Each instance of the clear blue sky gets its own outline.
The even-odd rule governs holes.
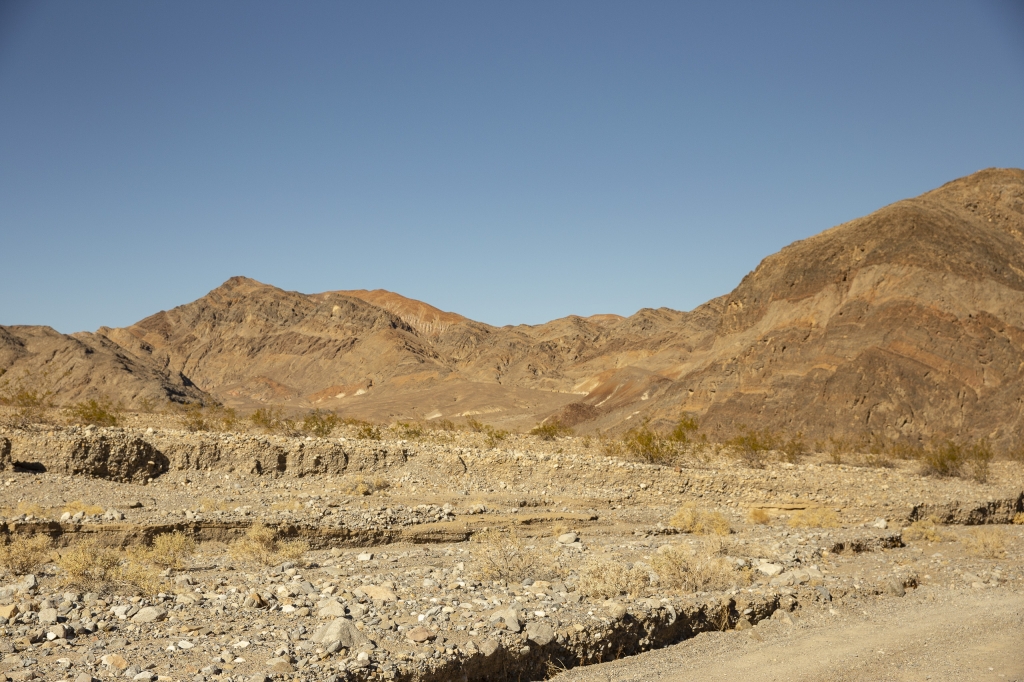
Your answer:
[[[16,2],[0,0],[0,324],[47,324],[66,332],[129,324],[151,313],[193,300],[235,274],[303,292],[382,287],[492,324],[536,323],[569,314],[632,313],[643,306],[688,309],[731,290],[760,260],[788,243],[987,166],[1024,166],[1024,12],[1019,1],[697,2],[229,2]]]

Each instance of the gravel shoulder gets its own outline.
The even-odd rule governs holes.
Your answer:
[[[879,601],[870,612],[850,609],[821,610],[787,626],[769,620],[744,632],[705,633],[680,644],[610,663],[578,668],[553,678],[558,682],[623,682],[655,680],[673,682],[755,679],[767,681],[928,680],[1024,680],[1024,594],[1004,589],[986,591],[966,590],[949,591],[924,587],[904,599]]]

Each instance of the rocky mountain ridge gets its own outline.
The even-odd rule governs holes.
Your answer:
[[[877,436],[888,440],[983,436],[1004,447],[1018,447],[1024,399],[1024,170],[988,169],[793,244],[768,257],[731,292],[688,312],[646,308],[631,316],[566,317],[542,325],[494,327],[385,291],[336,291],[306,296],[237,276],[198,300],[157,314],[128,327],[66,337],[59,343],[92,347],[90,362],[59,363],[60,353],[32,349],[22,340],[31,328],[0,327],[0,364],[9,375],[60,371],[80,378],[56,391],[66,401],[106,392],[132,402],[147,391],[180,401],[213,399],[245,410],[270,403],[297,411],[318,407],[373,420],[475,417],[496,425],[522,427],[556,415],[583,431],[620,430],[649,417],[657,425],[693,413],[710,433],[725,437],[746,426],[816,438]]]

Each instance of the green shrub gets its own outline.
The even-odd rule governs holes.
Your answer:
[[[67,409],[69,416],[76,421],[83,424],[99,426],[116,426],[119,422],[119,416],[123,408],[105,399],[90,399],[75,404]]]
[[[321,438],[327,438],[339,426],[340,421],[336,413],[314,409],[306,414],[303,419],[302,426],[302,432]]]
[[[634,457],[650,463],[661,463],[672,460],[676,454],[675,441],[663,437],[651,428],[648,420],[644,420],[641,424],[628,430],[623,436],[622,443],[624,450]]]
[[[994,456],[986,438],[972,443],[963,444],[952,440],[948,440],[924,451],[922,462],[924,473],[939,476],[969,478],[979,482],[986,482],[989,474],[989,465]]]
[[[765,456],[768,452],[779,448],[780,440],[777,434],[767,429],[760,431],[747,428],[744,433],[726,441],[726,445],[749,466],[756,468],[763,468]]]
[[[689,443],[692,438],[696,435],[699,429],[698,419],[685,415],[680,418],[680,419],[669,436],[669,440],[682,444]]]
[[[541,440],[550,441],[554,440],[559,437],[572,435],[573,431],[570,427],[563,425],[559,419],[555,418],[541,423],[534,427],[529,433],[532,435],[538,436]]]

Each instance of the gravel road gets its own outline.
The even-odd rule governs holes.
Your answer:
[[[769,621],[748,631],[702,634],[682,644],[611,663],[575,669],[554,678],[557,682],[624,682],[657,680],[662,682],[760,680],[766,681],[929,680],[1024,681],[1024,595],[1003,589],[950,591],[939,588],[922,588],[902,599],[892,598],[879,603],[871,612],[823,609],[787,625]]]

